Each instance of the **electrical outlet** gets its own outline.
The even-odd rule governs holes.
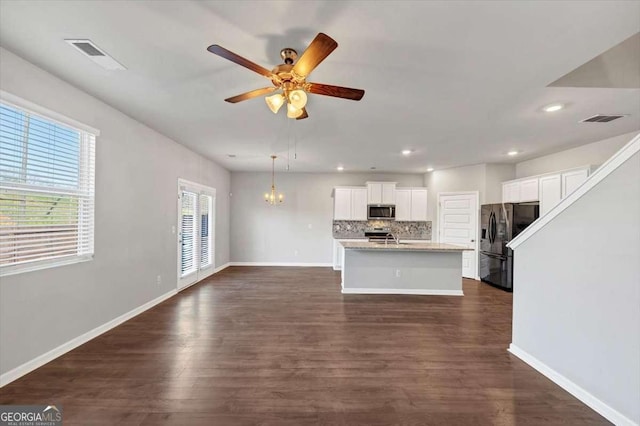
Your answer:
[[[298,256],[299,252],[297,249],[295,250],[294,251],[294,255],[297,256]]]
[[[161,275],[157,275],[156,282],[158,286],[161,285],[162,279]]]
[[[395,274],[396,277],[400,277],[401,275],[401,271],[400,269],[396,269]]]

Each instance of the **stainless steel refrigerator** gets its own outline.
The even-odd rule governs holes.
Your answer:
[[[504,204],[490,204],[481,206],[481,238],[479,260],[480,277],[482,281],[508,291],[513,291],[513,251],[506,247],[507,243],[521,232],[539,217],[539,205],[532,203],[522,204],[506,203]]]

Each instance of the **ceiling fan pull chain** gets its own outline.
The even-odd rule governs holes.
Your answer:
[[[291,170],[290,169],[290,139],[291,129],[290,120],[287,119],[286,122],[287,120],[287,171]]]

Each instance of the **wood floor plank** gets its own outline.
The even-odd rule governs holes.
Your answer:
[[[230,267],[1,389],[0,404],[62,404],[66,424],[181,425],[601,425],[610,423],[505,350],[511,341],[512,295],[472,280],[463,280],[465,297],[373,295],[341,295],[339,274],[327,268]]]

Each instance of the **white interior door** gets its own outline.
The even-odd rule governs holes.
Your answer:
[[[453,244],[467,247],[474,250],[463,252],[462,261],[462,275],[467,278],[477,279],[477,257],[478,213],[478,193],[460,193],[458,194],[438,194],[438,208],[439,212],[438,217],[438,234],[439,242]]]
[[[200,280],[213,273],[214,235],[215,189],[185,181],[179,179],[178,209],[178,289],[184,288]]]

